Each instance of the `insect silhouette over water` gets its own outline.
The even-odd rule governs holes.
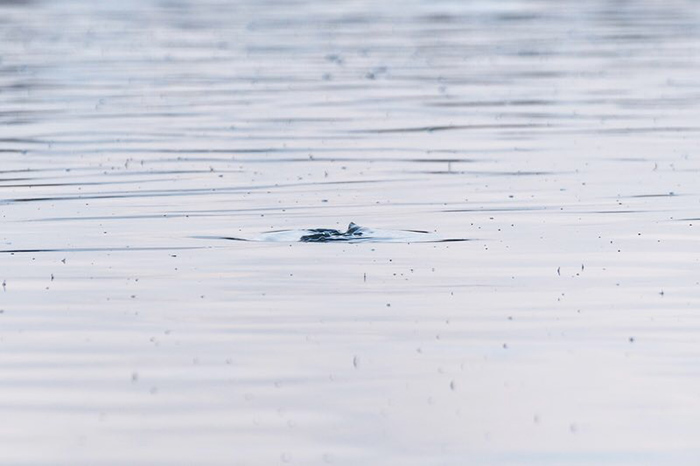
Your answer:
[[[278,242],[331,243],[335,242],[354,243],[366,242],[389,243],[449,242],[460,241],[467,241],[467,239],[446,239],[430,232],[418,230],[391,230],[373,229],[361,226],[351,222],[345,231],[335,229],[323,228],[272,231],[263,233],[253,238],[242,238],[226,237],[221,239],[243,241],[266,242]]]

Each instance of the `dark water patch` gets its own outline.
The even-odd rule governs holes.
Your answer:
[[[0,174],[4,175],[5,174],[14,174],[23,173],[21,174],[30,173],[36,173],[47,172],[56,171],[53,169],[16,169],[14,170],[0,170]]]
[[[56,217],[38,218],[26,220],[22,220],[22,222],[63,222],[86,221],[98,221],[100,222],[114,220],[112,221],[135,220],[164,219],[177,218],[205,218],[225,216],[227,214],[205,213],[198,212],[196,213],[176,213],[129,215],[99,216],[92,216],[80,217],[76,216],[70,217]],[[255,212],[271,210],[281,211],[282,209],[277,208],[275,209],[241,209],[241,212]]]
[[[408,159],[398,160],[394,159],[382,160],[376,160],[379,161],[397,161],[401,162],[424,163],[473,163],[481,161],[477,159],[457,158],[415,158],[413,159]]]
[[[352,131],[350,132],[357,133],[384,134],[401,133],[410,133],[450,131],[463,130],[492,130],[515,129],[551,128],[551,125],[539,124],[503,124],[499,125],[487,124],[476,124],[474,125],[455,125],[433,126],[399,128],[383,129],[368,129]]]
[[[634,157],[616,157],[610,158],[606,157],[605,160],[607,161],[628,162],[642,162],[646,163],[650,162],[650,160],[646,158]]]
[[[125,185],[159,182],[176,181],[173,179],[161,179],[145,180],[141,179],[142,180],[114,181],[77,182],[47,183],[38,183],[36,182],[20,184],[0,184],[0,188],[25,188],[48,187],[58,187],[81,186],[98,186],[121,185]],[[0,183],[8,181],[22,181],[20,180],[0,180]],[[24,179],[27,180],[36,180],[34,179]]]
[[[356,164],[378,163],[399,164],[408,164],[412,163],[421,164],[448,163],[474,163],[487,161],[486,159],[468,158],[429,158],[379,157],[374,156],[358,157],[334,156],[317,156],[314,155],[306,157],[272,158],[256,159],[246,159],[242,158],[209,160],[211,163],[218,162],[248,164],[267,164],[283,162],[284,163],[333,163]],[[192,159],[193,162],[197,161],[201,162],[201,159]]]
[[[9,126],[13,126],[28,125],[33,123],[37,120],[21,119],[14,119],[10,120],[7,120],[0,122],[3,125]]]
[[[700,127],[686,126],[667,126],[663,127],[639,127],[617,128],[604,128],[592,130],[595,132],[613,134],[627,134],[650,133],[663,133],[667,132],[678,133],[694,133],[700,131]]]
[[[5,179],[0,178],[0,183],[17,182],[34,180],[34,178],[26,178],[22,177],[24,178],[3,178]],[[12,186],[14,185],[0,185],[0,187],[5,187]]]
[[[7,7],[11,7],[28,6],[33,4],[36,2],[33,0],[0,0],[0,6]]]
[[[560,104],[559,102],[552,100],[532,100],[525,99],[521,100],[503,100],[481,101],[456,101],[434,102],[426,103],[427,106],[440,107],[457,107],[478,108],[522,106],[547,106]]]
[[[53,141],[35,139],[31,138],[0,138],[0,143],[28,144],[51,144]]]
[[[452,209],[442,210],[442,212],[448,212],[452,213],[463,212],[471,212],[469,213],[480,212],[486,213],[493,212],[517,212],[538,211],[551,210],[551,207],[514,207],[492,208],[474,208]]]
[[[674,192],[668,192],[670,193],[649,194],[626,196],[629,198],[657,198],[672,197],[676,197],[680,196],[680,195]]]
[[[310,123],[334,123],[351,122],[355,120],[349,118],[328,117],[326,118],[314,118],[310,117],[306,118],[300,117],[290,117],[288,118],[251,118],[246,121],[253,121],[269,123],[280,124]]]
[[[62,174],[67,172],[80,170],[77,168],[63,168],[59,169],[51,168],[26,168],[24,169],[4,170],[0,170],[0,174],[30,173],[52,173],[50,172],[62,173]]]
[[[324,157],[313,156],[302,158],[256,159],[235,159],[234,162],[245,163],[259,163],[282,162],[300,162],[304,163],[315,162],[333,163],[337,162],[341,162],[349,164],[358,163],[396,163],[400,164],[411,163],[425,164],[434,163],[474,163],[483,161],[483,160],[472,158],[428,158],[376,157],[372,156],[366,157]]]
[[[160,190],[141,190],[137,192],[114,192],[98,194],[86,194],[61,196],[0,199],[0,204],[25,203],[53,201],[77,201],[107,199],[130,199],[139,198],[162,197],[195,196],[248,192],[264,190],[272,190],[297,187],[374,184],[379,183],[392,183],[410,181],[416,181],[409,179],[381,179],[377,180],[356,180],[334,181],[287,183],[246,186],[231,188],[203,188]]]
[[[646,213],[651,212],[648,210],[599,210],[595,211],[589,211],[581,212],[579,213],[586,214],[618,214],[641,213]]]
[[[90,113],[90,119],[110,119],[123,120],[123,118],[128,118],[134,120],[140,119],[161,118],[184,118],[202,116],[206,113],[198,113],[191,110],[187,112],[184,111],[180,112],[148,112],[127,114],[121,113],[111,113],[107,112],[99,113]]]
[[[256,148],[234,149],[200,149],[196,148],[186,149],[175,149],[142,147],[111,147],[109,152],[116,153],[123,153],[127,154],[131,153],[146,154],[230,154],[234,155],[243,154],[293,153],[328,152],[341,151],[332,149],[316,148],[312,149],[308,148]],[[204,159],[196,158],[190,158],[183,157],[174,160],[185,161],[189,160],[194,161],[201,161]],[[277,138],[270,136],[266,136],[259,139],[266,140],[275,139],[288,140],[291,138]],[[247,137],[247,140],[256,139]],[[90,140],[89,145],[95,142]],[[333,139],[324,137],[323,139]]]
[[[215,173],[219,174],[244,173],[244,170],[220,169],[215,169],[211,168],[210,169],[174,170],[125,170],[111,171],[104,173],[104,176],[114,176],[123,177],[128,176],[179,175],[186,175],[209,174]],[[172,179],[168,179],[158,178],[160,179],[146,180],[144,181],[166,181]],[[140,162],[133,161],[133,165],[140,165]],[[127,183],[133,183],[131,180]]]
[[[103,248],[54,248],[46,249],[42,248],[30,249],[12,249],[0,250],[0,254],[9,254],[40,253],[65,252],[69,253],[76,252],[133,252],[156,251],[187,250],[207,249],[204,247],[105,247]]]
[[[332,163],[336,162],[351,163],[429,163],[465,163],[488,162],[486,158],[455,158],[406,157],[385,157],[370,155],[360,157],[342,156],[319,156],[318,153],[349,152],[367,152],[371,153],[379,151],[386,152],[418,152],[425,153],[425,151],[419,151],[415,149],[389,148],[387,149],[377,149],[366,151],[362,150],[346,149],[336,151],[321,149],[308,149],[301,151],[288,151],[292,152],[305,152],[308,156],[272,157],[247,158],[237,157],[224,158],[218,157],[192,157],[164,158],[156,160],[145,160],[143,164],[174,163],[181,162],[204,163],[266,164],[272,164],[281,162],[288,163],[306,163],[315,162]],[[475,150],[474,153],[499,153],[504,151]],[[451,151],[430,151],[429,153],[455,153]],[[140,161],[133,161],[137,165]]]
[[[489,171],[482,171],[452,170],[448,168],[448,170],[419,172],[421,173],[432,174],[466,175],[465,174],[477,176],[490,176],[497,177],[501,176],[505,177],[536,176],[549,176],[571,174],[574,172],[559,172],[537,171],[530,171],[532,172],[524,171],[505,172]]]

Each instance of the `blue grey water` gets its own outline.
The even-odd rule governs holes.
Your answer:
[[[696,0],[584,1],[371,1],[0,0],[0,465],[566,465],[699,464],[700,460],[700,6]],[[268,231],[346,230],[350,221],[376,231],[408,232],[461,242],[380,241],[376,242],[296,242],[304,235],[274,236],[275,241],[228,241],[222,238],[262,238]]]

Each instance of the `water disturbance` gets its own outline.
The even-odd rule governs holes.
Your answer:
[[[410,230],[385,230],[363,227],[351,222],[345,230],[341,230],[325,228],[317,228],[297,230],[282,230],[266,232],[249,239],[229,237],[222,237],[222,239],[245,241],[279,242],[328,243],[404,243],[427,242],[444,242],[467,241],[466,239],[445,239],[426,231]]]

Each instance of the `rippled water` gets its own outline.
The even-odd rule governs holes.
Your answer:
[[[273,464],[426,465],[698,464],[700,428],[700,7],[698,1],[409,1],[405,2],[199,1],[4,1],[0,1],[0,448],[0,463],[10,465],[269,465]],[[226,237],[251,238],[267,230],[345,229],[350,221],[381,230],[424,230],[443,238],[469,238],[467,242],[391,244],[337,244],[224,241]]]

